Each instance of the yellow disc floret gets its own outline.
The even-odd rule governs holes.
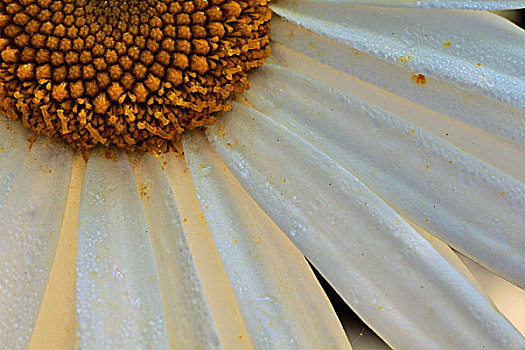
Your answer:
[[[0,108],[12,119],[21,119],[24,125],[37,133],[63,140],[80,149],[84,149],[99,145],[124,147],[136,149],[164,149],[169,141],[176,140],[184,130],[210,125],[214,122],[213,113],[231,108],[226,100],[231,94],[249,88],[246,72],[262,65],[269,52],[269,21],[272,13],[264,0],[0,0]]]

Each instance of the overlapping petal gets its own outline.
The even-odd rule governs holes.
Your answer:
[[[220,348],[220,342],[211,312],[207,303],[205,294],[196,269],[184,231],[173,192],[160,166],[158,159],[153,154],[133,155],[132,160],[133,167],[136,174],[141,198],[156,261],[162,298],[166,326],[171,348],[196,348],[215,349]]]
[[[466,11],[406,9],[343,5],[328,6],[317,2],[301,2],[282,0],[272,6],[275,12],[294,23],[384,60],[402,65],[411,71],[454,83],[460,86],[478,91],[484,95],[497,99],[516,107],[525,109],[525,92],[523,88],[525,84],[525,47],[523,43],[525,35],[521,29],[500,17],[486,12]]]
[[[283,91],[274,95],[250,94],[249,99],[256,109],[278,121],[314,144],[362,181],[390,204],[399,213],[443,239],[456,248],[521,286],[525,286],[525,241],[520,234],[524,226],[525,198],[525,188],[524,184],[448,143],[441,138],[396,115],[354,95],[350,95],[288,69],[267,65],[263,74],[254,76],[254,84],[260,88],[253,91]],[[382,97],[379,92],[373,96],[377,101]],[[501,154],[505,153],[506,148],[500,147]]]
[[[183,144],[185,153],[199,199],[216,245],[226,270],[249,334],[256,349],[273,349],[291,347],[325,349],[342,349],[349,348],[348,341],[337,319],[316,279],[302,255],[290,242],[241,187],[212,149],[203,135],[193,133],[186,136]]]
[[[209,128],[209,139],[220,156],[250,194],[309,259],[318,268],[359,315],[392,346],[398,348],[442,348],[451,343],[460,348],[503,347],[519,349],[525,345],[525,341],[509,322],[424,239],[400,216],[364,184],[345,169],[289,129],[286,122],[279,123],[251,108],[236,103],[232,112],[220,119],[216,126]]]
[[[386,101],[382,107],[395,108],[407,118],[430,124],[434,118],[425,118],[419,105],[442,114],[439,122],[434,125],[443,125],[445,115],[499,137],[504,138],[521,145],[525,145],[525,121],[523,110],[495,100],[471,89],[464,89],[451,82],[431,77],[425,77],[425,84],[416,84],[417,75],[402,64],[392,64],[332,39],[319,36],[311,31],[296,25],[276,16],[271,24],[274,41],[272,59],[297,70],[304,71],[322,80],[326,71],[319,73],[312,67],[312,60],[316,61],[370,84],[416,103],[412,104]],[[482,144],[474,142],[480,136],[468,137],[468,130],[461,128],[456,124],[447,123],[447,131],[434,129],[433,132],[450,140],[457,134],[456,141],[466,141],[459,147],[467,148],[474,143],[477,147],[469,147],[473,150],[482,148]],[[335,79],[333,73],[327,80],[343,88],[348,88],[344,79]],[[311,59],[291,54],[286,48],[291,49]],[[506,157],[502,163],[512,166],[512,162]],[[353,89],[352,94],[360,91]],[[482,153],[491,153],[485,149]],[[496,159],[501,159],[501,153]],[[504,60],[503,56],[498,60]],[[520,157],[512,157],[519,160]]]
[[[226,349],[253,349],[253,344],[247,333],[246,327],[235,299],[234,293],[212,235],[202,212],[188,168],[184,158],[177,154],[169,153],[158,156],[176,200],[179,213],[183,223],[185,236],[191,252],[194,264],[198,273],[200,280],[220,338],[222,347]]]

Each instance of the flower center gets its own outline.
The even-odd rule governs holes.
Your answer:
[[[139,149],[164,149],[170,141],[177,139],[184,130],[210,125],[214,122],[213,113],[231,109],[227,99],[231,94],[248,88],[247,72],[262,65],[269,52],[269,21],[272,13],[264,0],[1,0],[0,5],[0,106],[12,120],[22,119],[24,125],[37,133],[63,140],[80,149],[92,148],[98,144]]]

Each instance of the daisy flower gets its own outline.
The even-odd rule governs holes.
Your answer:
[[[401,349],[524,349],[525,225],[525,35],[521,29],[489,11],[525,7],[522,0],[337,0],[315,1],[281,0],[272,2],[271,43],[268,38],[270,12],[265,1],[39,0],[2,0],[0,7],[0,106],[11,119],[0,117],[0,346],[4,349],[350,349],[349,339],[306,259],[322,274],[347,304],[389,347]],[[143,152],[93,146],[100,145],[165,150],[165,139],[179,139],[183,152]],[[509,302],[500,287],[517,297]],[[81,153],[63,142],[91,151]]]

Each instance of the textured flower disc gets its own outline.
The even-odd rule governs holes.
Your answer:
[[[12,120],[21,118],[25,126],[36,132],[61,139],[81,149],[89,148],[99,144],[141,149],[165,148],[168,141],[176,139],[184,130],[209,125],[214,122],[213,112],[230,109],[227,99],[233,92],[240,92],[249,87],[246,72],[260,66],[269,54],[269,21],[272,13],[265,0],[64,0],[1,0],[0,8],[0,106]]]

